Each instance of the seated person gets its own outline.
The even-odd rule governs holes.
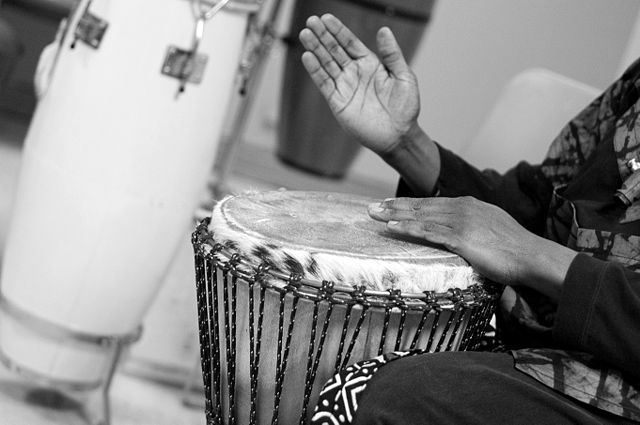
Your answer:
[[[478,272],[505,286],[497,316],[499,334],[509,352],[390,353],[369,361],[370,367],[340,372],[324,387],[313,419],[314,423],[393,424],[487,423],[584,424],[633,423],[640,420],[640,273],[640,195],[640,61],[632,65],[625,74],[566,125],[550,147],[544,163],[535,166],[522,162],[502,176],[491,170],[479,171],[432,140],[417,124],[420,103],[416,78],[406,63],[391,30],[382,27],[377,34],[378,56],[368,49],[335,16],[310,17],[299,37],[306,50],[301,60],[341,125],[366,147],[373,150],[401,174],[398,197],[369,207],[371,218],[386,222],[389,231],[439,244],[465,258]]]

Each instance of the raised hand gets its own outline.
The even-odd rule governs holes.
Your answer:
[[[558,298],[567,270],[577,252],[529,232],[507,213],[498,207],[470,197],[460,198],[427,198],[423,199],[405,198],[388,199],[380,204],[369,205],[369,213],[373,219],[387,222],[387,229],[393,233],[410,236],[441,245],[464,258],[480,273],[499,283],[515,286],[519,285],[531,287],[553,298]]]
[[[390,29],[383,27],[377,32],[377,46],[379,57],[368,49],[348,28],[332,15],[326,14],[321,17],[313,16],[307,19],[307,27],[301,31],[299,37],[306,50],[302,57],[302,62],[329,105],[340,124],[364,145],[380,155],[384,155],[399,145],[405,137],[418,131],[417,119],[420,107],[418,88],[415,76],[408,66]]]

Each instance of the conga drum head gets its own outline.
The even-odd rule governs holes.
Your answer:
[[[251,262],[257,265],[264,261],[284,272],[296,273],[310,279],[331,281],[352,285],[363,285],[372,290],[398,289],[403,292],[416,293],[427,291],[443,292],[451,288],[465,289],[470,285],[478,283],[481,279],[463,258],[440,247],[401,239],[385,231],[385,224],[371,219],[367,213],[367,206],[376,200],[355,195],[335,193],[291,191],[271,191],[226,197],[215,206],[209,228],[219,242],[238,249]]]

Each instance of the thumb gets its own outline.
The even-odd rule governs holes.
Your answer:
[[[388,27],[383,27],[378,31],[376,41],[379,55],[382,62],[387,69],[396,77],[410,71],[409,67],[397,42],[395,37],[392,32]]]

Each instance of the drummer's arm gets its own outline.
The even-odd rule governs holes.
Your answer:
[[[502,175],[493,170],[479,170],[455,154],[433,141],[426,135],[419,137],[415,137],[411,144],[405,143],[404,151],[396,152],[393,160],[383,158],[398,170],[401,176],[396,196],[401,197],[421,197],[437,195],[443,197],[471,196],[475,198],[498,206],[506,211],[528,230],[540,235],[543,230],[547,211],[553,188],[538,166],[522,162]],[[419,179],[424,179],[424,183],[420,185]]]
[[[380,157],[397,171],[401,175],[403,184],[408,187],[414,197],[426,197],[431,196],[437,191],[436,187],[441,167],[440,151],[436,143],[416,124],[409,133],[403,136],[401,142],[392,150],[379,155]]]
[[[640,273],[633,272],[618,263],[602,261],[580,253],[571,264],[563,283],[559,301],[558,311],[553,331],[553,337],[560,345],[570,349],[588,352],[616,367],[636,380],[640,380],[640,293]]]

